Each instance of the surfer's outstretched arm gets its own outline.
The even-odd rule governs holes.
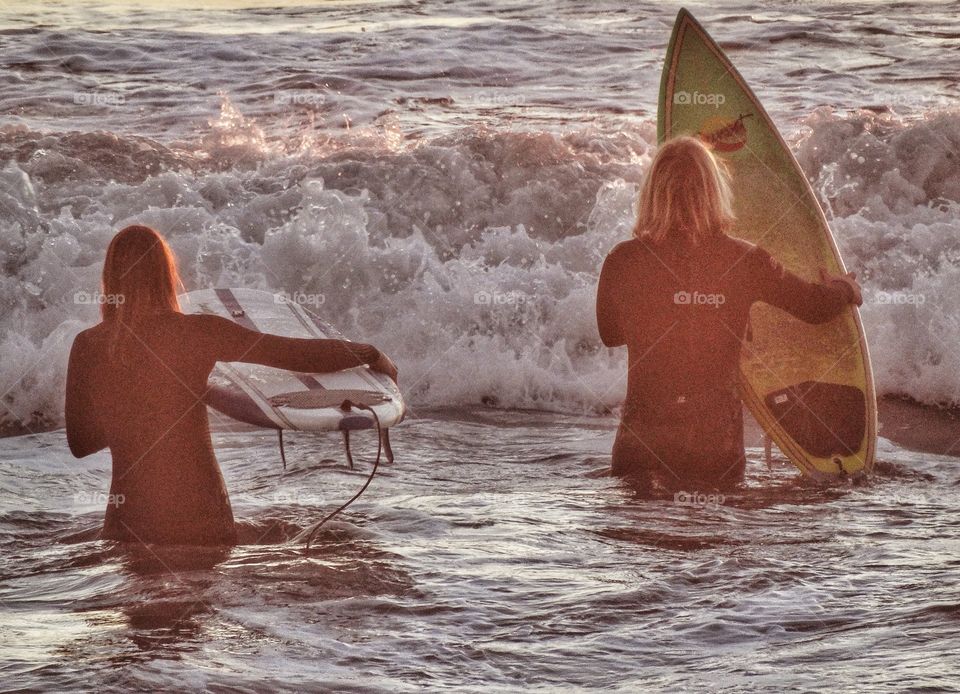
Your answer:
[[[828,322],[841,313],[848,304],[860,302],[858,294],[854,289],[851,281],[842,281],[838,278],[828,283],[808,282],[785,268],[765,250],[756,246],[749,252],[748,257],[753,277],[757,285],[758,299],[787,311],[796,317],[808,323],[816,324]]]
[[[323,373],[333,372],[364,365],[376,365],[381,359],[381,353],[372,345],[333,339],[307,339],[284,337],[251,330],[225,318],[212,315],[198,315],[189,317],[194,323],[199,334],[198,341],[215,361],[254,363],[292,371]]]
[[[103,449],[107,446],[106,438],[97,418],[97,413],[92,401],[91,392],[92,375],[89,371],[89,360],[85,355],[85,339],[82,333],[74,339],[69,359],[66,387],[65,414],[67,439],[71,453],[76,457],[84,457]]]
[[[616,347],[626,344],[626,339],[622,317],[625,298],[622,289],[626,283],[626,269],[622,258],[623,254],[617,247],[607,256],[600,274],[597,294],[596,309],[598,329],[603,344],[608,347]]]

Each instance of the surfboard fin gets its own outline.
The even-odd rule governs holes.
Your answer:
[[[381,438],[381,442],[385,455],[385,462],[390,464],[394,463],[394,456],[389,437],[389,428],[382,429]]]

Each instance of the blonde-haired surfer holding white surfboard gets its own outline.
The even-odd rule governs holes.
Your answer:
[[[729,235],[734,223],[732,194],[725,168],[704,143],[693,137],[679,137],[663,144],[651,164],[641,190],[639,215],[632,239],[618,244],[606,258],[600,277],[597,300],[597,319],[601,339],[607,347],[628,346],[628,390],[612,457],[612,473],[633,478],[642,488],[667,490],[728,488],[742,481],[745,464],[741,400],[736,387],[740,344],[748,333],[749,308],[756,300],[772,304],[807,322],[820,324],[835,318],[849,303],[863,303],[854,275],[831,276],[821,271],[822,283],[808,282],[788,271],[763,248]]]
[[[162,236],[150,227],[134,224],[118,232],[109,245],[103,269],[102,322],[76,335],[69,358],[65,408],[67,440],[72,453],[79,458],[109,447],[113,461],[110,497],[121,501],[107,506],[101,538],[140,543],[206,545],[231,545],[238,539],[226,486],[213,451],[205,402],[208,377],[217,362],[247,362],[300,372],[335,372],[366,364],[396,381],[397,369],[389,358],[372,345],[329,339],[298,339],[258,332],[216,315],[184,315],[176,298],[179,281],[174,255]]]

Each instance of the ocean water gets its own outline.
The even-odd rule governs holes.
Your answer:
[[[0,441],[0,681],[5,689],[412,690],[446,687],[469,690],[613,688],[772,690],[956,689],[960,680],[957,458],[912,452],[883,438],[876,474],[856,486],[811,487],[777,454],[769,466],[751,445],[746,488],[734,495],[648,501],[604,475],[625,383],[625,354],[601,348],[592,313],[597,274],[607,250],[630,234],[637,188],[655,148],[655,109],[661,62],[678,5],[646,2],[209,2],[8,2],[0,10],[0,389],[4,427],[37,433]],[[248,543],[222,554],[114,546],[84,539],[103,517],[110,456],[71,459],[61,430],[66,359],[74,334],[97,321],[96,290],[105,247],[115,230],[136,220],[163,230],[178,255],[186,287],[251,286],[300,296],[349,335],[375,343],[395,358],[413,414],[394,434],[398,459],[324,536],[316,555],[279,542],[352,495],[369,466],[345,470],[335,438],[293,435],[284,472],[272,436],[218,426],[214,442]],[[863,316],[880,392],[931,405],[960,405],[960,24],[954,3],[688,3],[741,69],[788,139],[826,209],[845,260],[865,284]]]

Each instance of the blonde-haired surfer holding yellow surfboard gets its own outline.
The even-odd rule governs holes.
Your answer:
[[[617,245],[605,260],[599,283],[596,311],[601,338],[607,347],[628,346],[628,392],[613,452],[613,473],[635,478],[643,487],[672,489],[724,489],[742,481],[745,464],[742,411],[737,382],[741,343],[747,334],[751,307],[756,301],[773,305],[810,324],[826,323],[842,313],[849,304],[863,302],[853,275],[822,275],[821,282],[808,282],[786,269],[763,248],[730,235],[735,223],[733,194],[724,165],[700,138],[679,137],[662,144],[648,171],[641,191],[639,217],[632,239]]]

